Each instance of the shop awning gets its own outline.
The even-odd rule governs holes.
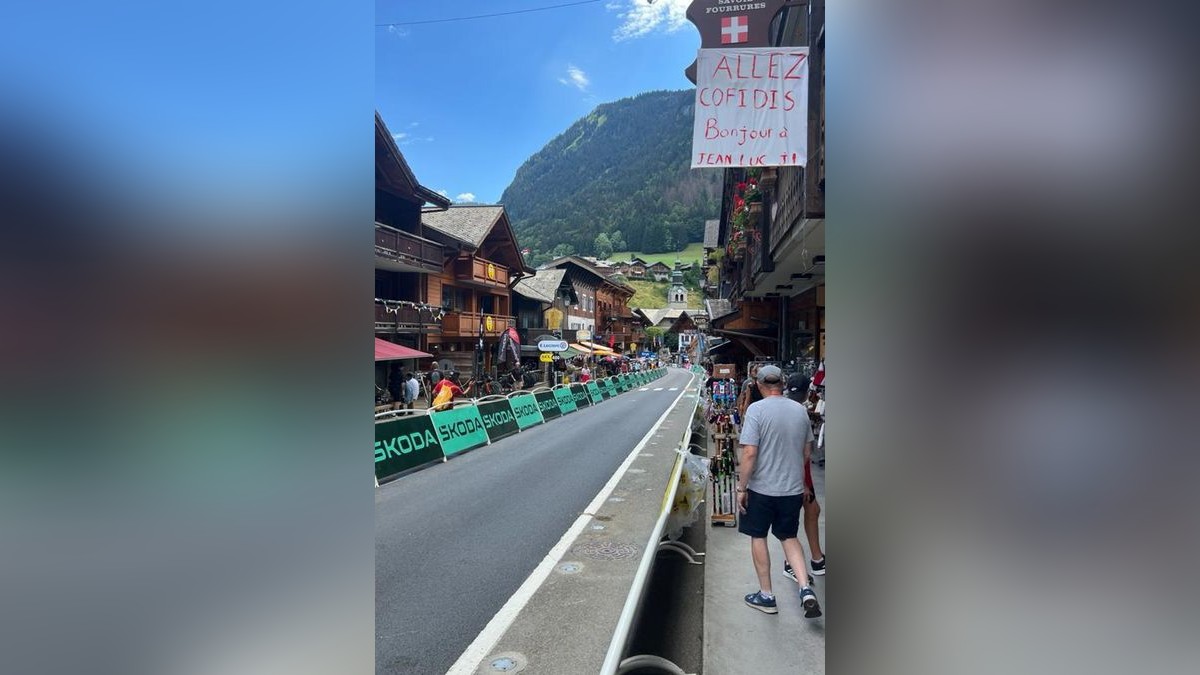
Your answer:
[[[377,338],[375,338],[375,361],[384,361],[402,359],[432,358],[431,354],[423,352]]]
[[[578,343],[570,343],[570,348],[578,352],[583,355],[592,355],[592,350]]]
[[[603,356],[616,354],[613,350],[605,346],[593,343],[581,341],[581,345],[588,349],[592,350],[597,355]]]

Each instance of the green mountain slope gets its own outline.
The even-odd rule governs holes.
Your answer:
[[[601,105],[527,159],[501,197],[522,245],[533,250],[530,262],[536,265],[552,256],[570,252],[587,255],[605,255],[604,245],[597,246],[596,237],[603,232],[611,242],[611,250],[630,250],[655,253],[679,250],[685,243],[702,240],[704,220],[717,217],[720,205],[721,171],[713,169],[689,170],[694,90],[651,92]]]

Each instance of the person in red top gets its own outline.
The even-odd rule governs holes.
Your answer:
[[[443,388],[450,388],[453,397],[467,396],[473,386],[473,381],[469,382],[465,390],[458,385],[458,372],[451,372],[449,376],[438,381],[433,390],[433,395],[435,399]]]

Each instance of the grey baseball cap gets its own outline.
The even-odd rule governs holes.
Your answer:
[[[782,371],[777,366],[771,365],[766,365],[759,368],[757,375],[757,381],[765,383],[778,383],[782,381]]]

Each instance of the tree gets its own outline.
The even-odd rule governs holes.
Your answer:
[[[552,258],[559,258],[574,255],[575,253],[575,248],[570,244],[564,243],[556,246],[551,250],[551,254]]]
[[[613,254],[613,246],[607,234],[601,233],[594,239],[594,248],[595,256],[599,259],[607,259]]]
[[[661,328],[654,326],[650,326],[645,329],[644,332],[650,344],[647,345],[647,347],[653,346],[658,347],[662,345],[661,339],[663,336],[665,331]]]
[[[613,251],[622,251],[627,250],[626,242],[622,233],[621,230],[615,230],[609,236]]]

